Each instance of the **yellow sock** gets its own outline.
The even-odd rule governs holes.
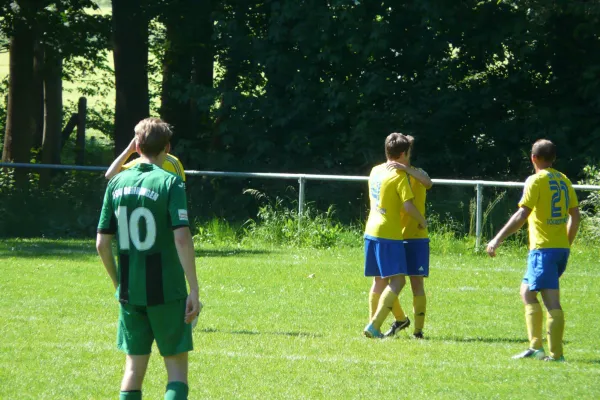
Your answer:
[[[379,293],[370,292],[369,297],[369,320],[371,320],[375,314],[376,310],[377,310],[381,294]]]
[[[551,358],[557,359],[563,355],[563,338],[565,322],[564,317],[564,312],[560,309],[555,309],[551,310],[548,310],[547,319],[547,339]]]
[[[421,333],[423,329],[425,320],[426,306],[426,296],[425,295],[421,296],[413,296],[413,301],[414,323],[414,333]]]
[[[394,316],[396,321],[404,321],[406,320],[406,316],[403,309],[402,308],[398,298],[397,297],[393,304],[392,309],[392,313]]]
[[[381,296],[377,311],[371,321],[374,327],[379,330],[388,315],[391,311],[393,307],[394,300],[397,300],[398,295],[392,291],[388,286],[383,292]]]
[[[536,303],[532,304],[525,304],[525,319],[527,328],[529,343],[530,341],[530,348],[536,349],[541,349],[543,346],[542,337],[543,315],[542,309],[540,303]]]

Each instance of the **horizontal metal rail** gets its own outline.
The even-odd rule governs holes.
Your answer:
[[[186,170],[185,174],[191,176],[229,177],[240,178],[284,179],[298,179],[328,181],[360,181],[364,182],[368,181],[368,176],[337,175],[288,173],[273,173],[239,172],[213,171]],[[105,172],[109,167],[99,166],[89,166],[67,165],[45,164],[13,163],[0,163],[0,168],[18,168],[89,171]],[[458,186],[470,186],[475,187],[479,185],[486,187],[524,187],[524,183],[522,182],[475,180],[433,179],[433,183],[441,185]],[[586,190],[591,191],[600,190],[600,186],[590,185],[578,185],[576,184],[572,187],[577,190]]]
[[[368,176],[330,175],[285,173],[265,173],[243,172],[208,171],[186,170],[185,174],[189,176],[199,176],[233,178],[285,179],[296,179],[299,184],[299,197],[298,201],[299,229],[301,229],[301,218],[304,214],[305,192],[306,182],[310,180],[319,181],[335,181],[364,182],[368,181]],[[440,185],[457,186],[470,186],[476,188],[476,249],[480,248],[482,235],[483,195],[483,187],[492,187],[524,188],[524,182],[515,182],[472,180],[432,179],[433,183]],[[0,163],[0,168],[16,168],[39,169],[68,170],[99,172],[107,171],[108,167],[95,166],[60,165],[52,164],[8,163]],[[572,185],[575,190],[600,191],[600,186],[590,185]]]

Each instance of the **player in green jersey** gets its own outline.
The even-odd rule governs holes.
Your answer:
[[[187,399],[188,352],[193,350],[191,324],[202,308],[199,298],[193,245],[189,226],[184,182],[180,178],[160,168],[169,150],[172,132],[166,123],[156,118],[149,118],[142,121],[135,127],[137,152],[141,154],[141,162],[111,179],[108,184],[98,227],[97,250],[117,292],[120,308],[117,341],[118,348],[126,353],[126,368],[121,387],[120,400],[141,399],[141,390],[151,351],[152,343],[156,340],[159,352],[163,356],[168,375],[167,391],[164,398],[170,400]],[[118,269],[115,263],[111,243],[116,234],[118,257]],[[186,277],[190,287],[190,294],[186,291]]]

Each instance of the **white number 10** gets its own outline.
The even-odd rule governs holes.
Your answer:
[[[129,219],[127,217],[127,206],[119,206],[117,210],[117,215],[119,234],[119,246],[120,250],[130,250],[130,240],[138,251],[142,251],[149,250],[155,244],[156,238],[156,223],[153,215],[151,211],[144,207],[139,207],[133,210]],[[140,241],[140,233],[139,226],[140,218],[144,219],[146,227],[146,236],[144,241]]]

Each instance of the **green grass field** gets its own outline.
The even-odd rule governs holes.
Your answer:
[[[443,252],[433,244],[432,275],[427,282],[429,299],[425,341],[412,340],[404,331],[397,339],[369,340],[360,335],[367,320],[367,295],[370,282],[362,276],[362,248],[320,250],[306,249],[208,248],[197,249],[202,301],[206,304],[194,334],[196,351],[191,354],[190,399],[273,398],[277,399],[432,398],[520,398],[600,398],[600,320],[596,309],[600,299],[600,272],[597,266],[598,248],[579,246],[574,249],[567,272],[562,280],[563,302],[567,321],[564,364],[511,360],[511,356],[527,347],[522,309],[518,293],[527,250],[504,249],[495,261],[470,252]],[[115,348],[117,304],[92,241],[3,240],[0,244],[0,337],[0,399],[116,399],[125,359]],[[155,350],[145,383],[144,398],[162,399],[166,377],[161,361]],[[411,302],[409,292],[403,292],[402,301],[408,311]]]

